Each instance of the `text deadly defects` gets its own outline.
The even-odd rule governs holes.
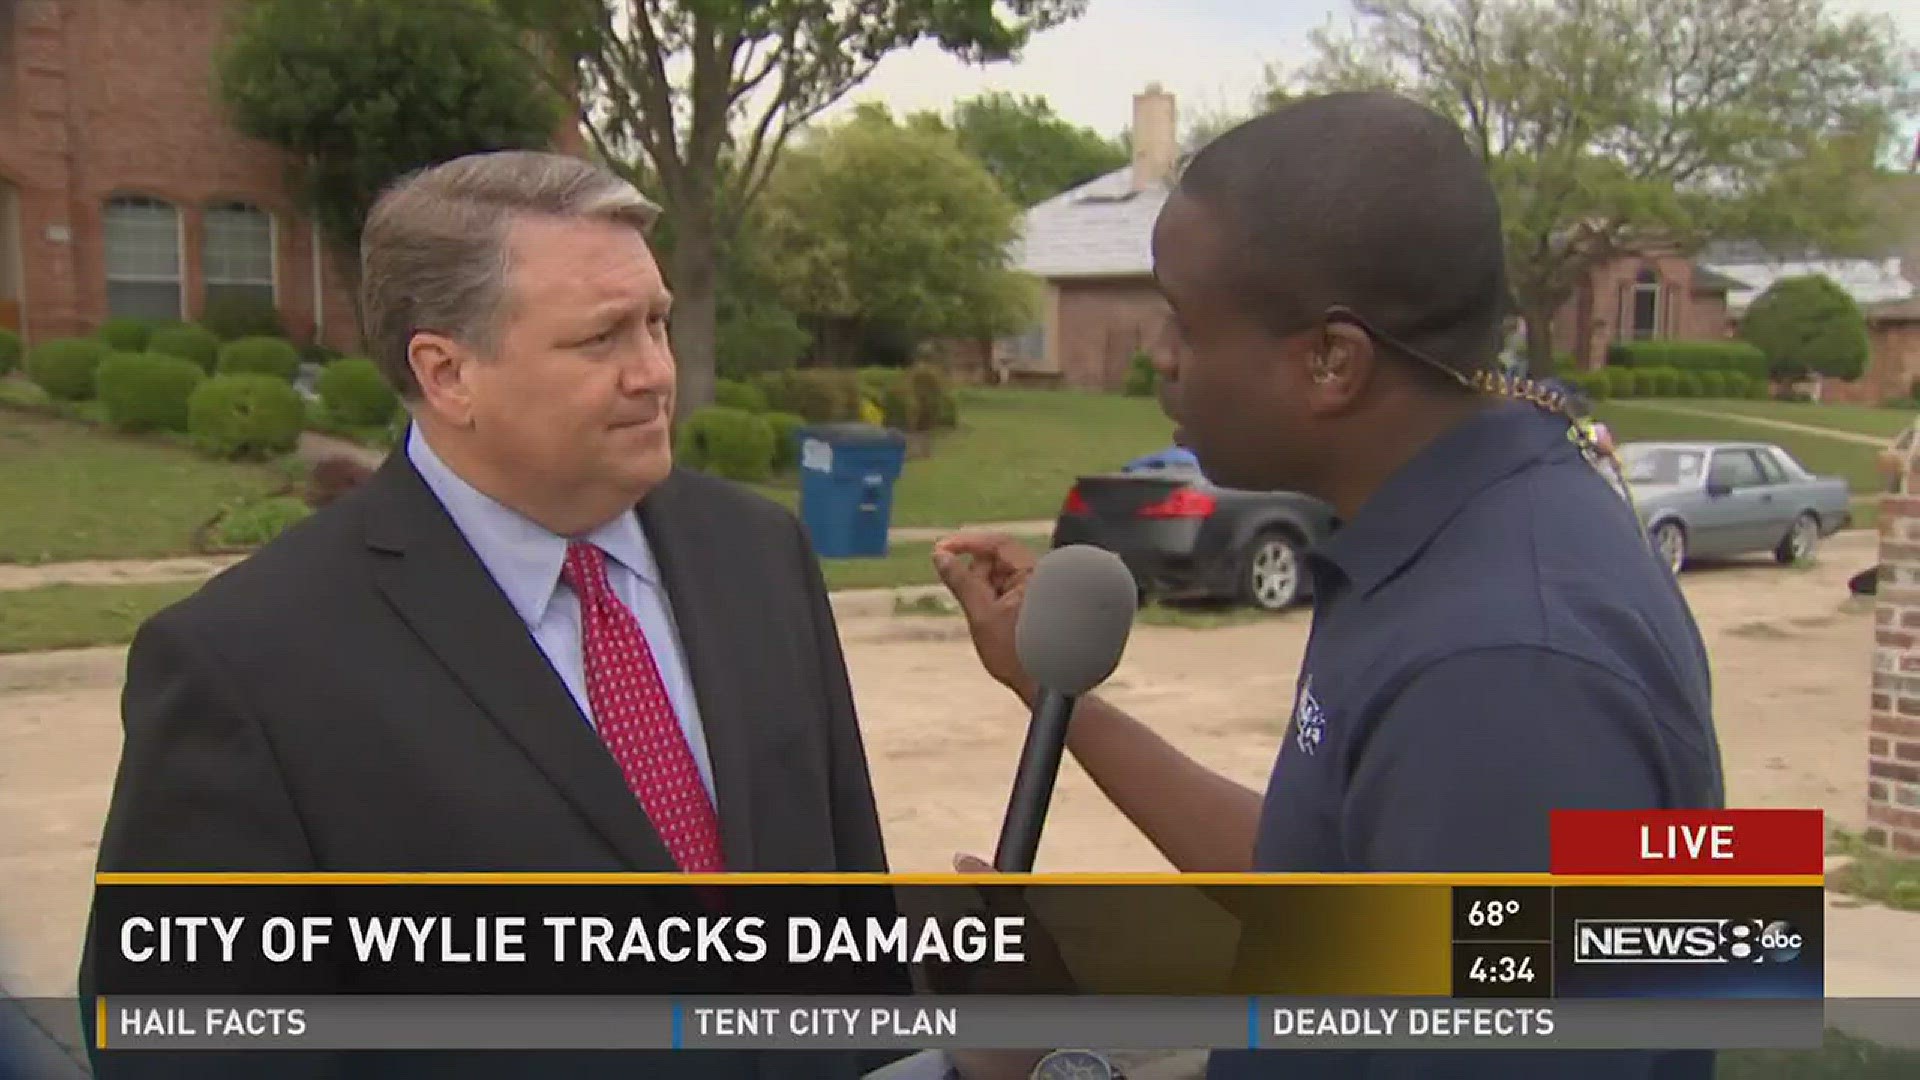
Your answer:
[[[121,922],[119,939],[121,957],[133,963],[215,960],[226,964],[253,950],[272,962],[313,961],[318,954],[347,943],[360,963],[520,963],[544,952],[553,963],[758,963],[770,958],[768,920],[758,916],[673,917],[657,919],[573,915],[456,917],[406,915],[345,918],[343,934],[331,916],[267,918],[249,933],[246,917],[133,917]],[[1020,963],[1025,961],[1024,917],[893,918],[818,918],[795,915],[781,919],[786,963]],[[545,944],[528,939],[544,934]]]

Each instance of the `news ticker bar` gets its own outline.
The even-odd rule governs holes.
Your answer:
[[[97,999],[97,1043],[104,1050],[801,1050],[1042,1049],[1073,1045],[1128,1050],[1365,1049],[1807,1049],[1820,1047],[1825,1023],[1822,1000],[1455,1000],[1440,998],[945,997],[756,998],[361,996],[260,998],[246,997],[113,997]]]

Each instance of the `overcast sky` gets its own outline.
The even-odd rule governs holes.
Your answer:
[[[899,111],[939,109],[988,89],[1043,95],[1067,118],[1112,135],[1130,122],[1132,96],[1155,80],[1175,95],[1182,113],[1244,107],[1268,62],[1298,63],[1311,55],[1308,32],[1331,20],[1344,27],[1351,16],[1346,0],[1092,0],[1085,17],[1034,39],[1019,63],[969,68],[930,46],[889,57],[851,100],[879,100]],[[1910,43],[1920,44],[1920,0],[1827,0],[1835,10],[1892,14]]]

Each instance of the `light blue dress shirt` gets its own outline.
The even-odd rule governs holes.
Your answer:
[[[434,452],[416,426],[409,428],[406,443],[407,456],[478,556],[590,723],[592,714],[586,687],[579,601],[560,576],[568,541],[479,491],[455,474]],[[606,567],[613,591],[638,619],[710,798],[713,792],[711,765],[693,687],[658,566],[637,514],[626,512],[582,538],[607,553]]]

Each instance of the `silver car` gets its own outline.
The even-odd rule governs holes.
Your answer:
[[[1639,442],[1620,445],[1618,453],[1642,522],[1664,562],[1677,574],[1690,559],[1770,552],[1784,565],[1811,559],[1820,540],[1851,523],[1850,491],[1844,478],[1815,476],[1781,448],[1773,444],[1738,442]]]

